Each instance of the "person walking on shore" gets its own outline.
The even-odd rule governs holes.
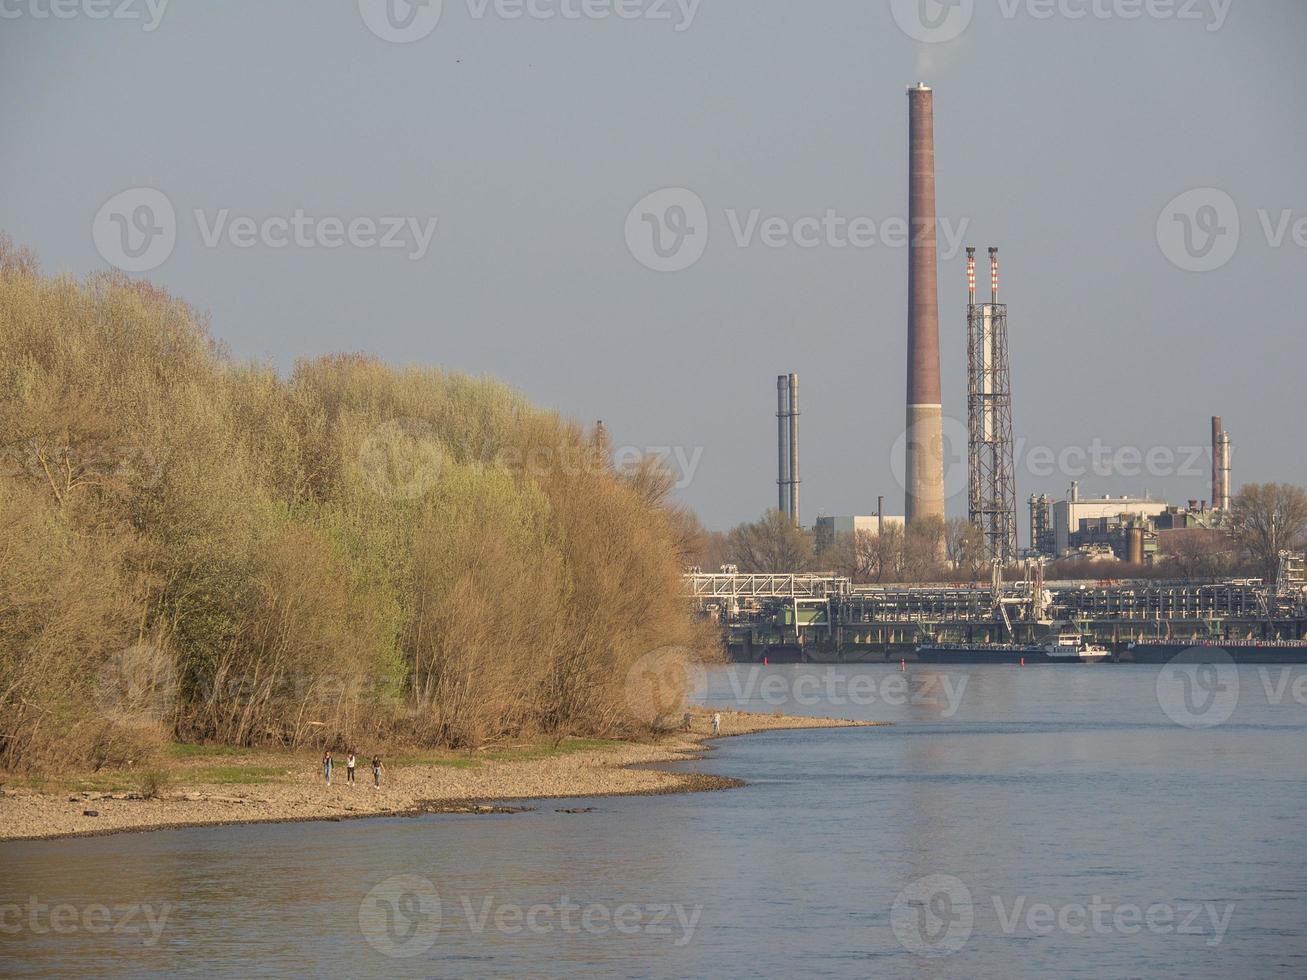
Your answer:
[[[323,757],[322,764],[326,785],[330,787],[332,777],[333,761],[330,751],[326,751]]]
[[[352,787],[355,783],[355,778],[356,758],[355,753],[352,749],[347,756],[347,783]]]
[[[373,756],[371,762],[372,771],[374,779],[374,789],[379,789],[381,774],[384,768],[379,754]]]
[[[715,736],[719,735],[721,723],[721,716],[719,712],[715,712],[712,717],[711,721],[712,733]]]

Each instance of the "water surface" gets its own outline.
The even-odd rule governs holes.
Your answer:
[[[1278,668],[1239,668],[1228,718],[1208,729],[1182,725],[1159,703],[1158,668],[1141,666],[934,668],[860,665],[716,669],[702,700],[751,708],[893,721],[894,727],[773,733],[722,741],[695,768],[746,779],[750,786],[725,793],[541,803],[533,813],[197,829],[0,845],[0,975],[444,976],[713,975],[929,977],[1307,976],[1307,942],[1302,937],[1307,858],[1301,835],[1307,810],[1307,712]],[[558,814],[562,807],[595,807],[591,814]]]

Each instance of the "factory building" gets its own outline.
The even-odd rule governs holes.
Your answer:
[[[1051,501],[1047,495],[1030,497],[1032,551],[1036,554],[1060,559],[1115,560],[1137,564],[1150,564],[1184,536],[1224,537],[1219,529],[1222,513],[1209,507],[1207,501],[1189,500],[1186,507],[1171,506],[1166,502],[1149,498],[1111,497],[1081,497],[1074,483],[1066,500]]]
[[[885,527],[896,526],[902,528],[906,526],[906,518],[902,516],[871,516],[823,516],[817,518],[815,530],[818,535],[832,541],[844,536],[852,535],[861,532],[867,532],[873,535],[879,535],[882,520]]]

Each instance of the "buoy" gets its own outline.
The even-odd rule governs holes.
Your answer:
[[[901,658],[901,672],[906,672],[906,660]]]
[[[1020,666],[1024,667],[1025,663],[1024,658],[1025,657],[1020,658]]]
[[[770,665],[769,664],[769,659],[768,657],[764,657],[764,666]]]

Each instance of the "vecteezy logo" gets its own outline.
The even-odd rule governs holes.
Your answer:
[[[407,874],[389,878],[372,888],[365,897],[359,908],[359,926],[363,935],[372,946],[384,955],[395,958],[409,958],[423,954],[435,944],[441,921],[441,905],[435,886],[428,880],[417,875]]]
[[[178,684],[172,657],[165,649],[148,644],[137,644],[110,656],[100,667],[95,688],[96,705],[104,715],[124,723],[156,723],[165,721],[171,715],[176,703]]]
[[[684,188],[667,188],[649,194],[632,208],[626,219],[625,236],[628,248],[637,261],[652,270],[660,272],[679,272],[695,264],[703,255],[708,243],[708,215],[703,201],[696,193]]]
[[[924,877],[912,882],[899,893],[891,907],[890,920],[892,930],[899,943],[910,952],[924,956],[948,956],[959,951],[970,938],[974,924],[974,908],[970,891],[962,881],[954,876],[937,874]]]
[[[891,7],[894,19],[902,31],[914,40],[927,43],[945,43],[956,39],[969,27],[974,14],[974,0],[891,0]]]
[[[907,450],[910,446],[918,457],[940,454],[944,461],[944,476],[943,491],[945,500],[950,500],[965,492],[967,485],[967,456],[968,434],[966,425],[960,420],[946,416],[941,419],[940,438],[938,444],[929,419],[914,421],[896,440],[891,450],[891,469],[899,488],[906,490],[908,485],[907,472]]]
[[[1238,672],[1233,660],[1225,649],[1196,647],[1181,652],[1160,669],[1156,682],[1157,702],[1171,720],[1187,728],[1200,729],[1218,726],[1230,718],[1238,704],[1240,686]]]
[[[443,9],[443,0],[358,0],[359,13],[369,30],[383,40],[393,43],[410,43],[423,39],[435,29],[441,17]]]
[[[1156,226],[1157,241],[1165,257],[1180,269],[1193,272],[1213,271],[1226,265],[1235,254],[1240,240],[1240,218],[1237,205],[1228,193],[1214,188],[1198,188],[1177,196],[1163,209]]]
[[[123,191],[108,200],[95,216],[92,230],[93,240],[98,252],[106,261],[125,272],[134,273],[150,271],[162,265],[172,253],[176,243],[177,221],[173,205],[166,195],[154,188],[141,187]]]
[[[423,419],[400,418],[389,420],[377,426],[361,443],[358,456],[359,465],[365,482],[380,496],[386,499],[411,500],[421,498],[438,483],[444,462],[444,455],[439,438],[431,424]]]
[[[625,698],[628,709],[635,718],[649,725],[678,723],[691,697],[702,694],[706,689],[706,673],[688,648],[667,645],[642,656],[632,665],[627,674],[625,689]]]

